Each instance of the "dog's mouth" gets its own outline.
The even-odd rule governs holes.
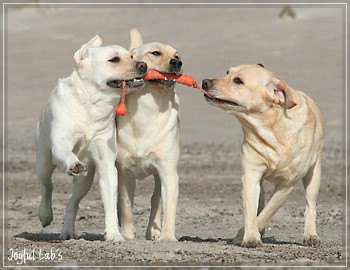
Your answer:
[[[208,103],[214,103],[216,105],[228,105],[236,107],[241,107],[243,106],[235,102],[222,99],[218,98],[216,98],[213,96],[204,95],[205,98]]]
[[[131,88],[138,88],[143,86],[144,85],[144,81],[142,77],[138,77],[133,79],[127,80],[111,80],[107,81],[106,85],[112,88],[122,88],[123,86],[123,81],[125,81],[126,85],[126,87]]]

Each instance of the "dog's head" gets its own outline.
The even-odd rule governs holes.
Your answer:
[[[202,81],[202,88],[209,93],[212,97],[206,97],[206,100],[212,105],[218,106],[229,113],[236,115],[255,113],[255,114],[264,113],[268,110],[282,109],[287,110],[293,108],[296,104],[293,92],[295,91],[282,81],[275,77],[271,72],[264,68],[260,63],[256,65],[242,65],[230,68],[225,76],[213,79],[206,79]]]
[[[140,89],[144,84],[142,77],[147,73],[147,63],[140,61],[136,61],[128,50],[120,46],[114,45],[106,46],[102,46],[102,39],[97,35],[85,44],[74,54],[77,70],[82,79],[105,90],[113,90],[122,88],[123,81],[126,81],[126,89],[129,93],[133,90]]]
[[[171,73],[180,74],[183,72],[182,67],[183,64],[178,53],[174,48],[169,45],[157,42],[143,44],[141,34],[136,28],[132,28],[130,32],[130,50],[135,60],[142,61],[146,62],[149,69],[154,69],[162,73]],[[175,82],[171,80],[151,80],[149,82],[156,87],[163,88],[170,88],[174,86]]]

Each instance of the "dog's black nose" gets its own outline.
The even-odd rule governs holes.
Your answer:
[[[140,61],[136,63],[136,68],[142,73],[146,73],[147,71],[147,63],[143,62],[144,61]]]
[[[202,82],[202,88],[207,91],[210,90],[210,89],[213,85],[213,81],[209,79],[204,79]]]
[[[171,71],[175,72],[179,72],[181,69],[182,65],[182,61],[178,59],[172,58],[174,59],[169,60],[171,61],[169,62]]]

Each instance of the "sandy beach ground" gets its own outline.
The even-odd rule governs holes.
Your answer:
[[[5,147],[6,153],[4,233],[4,265],[23,266],[95,266],[178,266],[261,266],[265,268],[279,266],[341,266],[346,264],[345,161],[345,61],[345,16],[344,5],[301,5],[292,7],[296,17],[289,19],[279,18],[283,6],[273,5],[246,6],[238,5],[212,6],[204,5],[146,6],[114,5],[69,5],[40,8],[28,5],[19,7],[7,6],[5,14]],[[199,91],[180,85],[176,88],[181,102],[180,114],[181,124],[180,140],[181,154],[179,165],[180,189],[176,226],[177,243],[147,241],[144,237],[149,213],[153,179],[138,182],[134,210],[136,222],[137,239],[121,243],[110,243],[103,241],[104,218],[97,180],[88,195],[81,202],[76,223],[76,227],[80,240],[58,241],[66,204],[71,195],[72,179],[57,170],[54,175],[54,220],[50,226],[42,229],[36,212],[40,201],[40,189],[34,173],[35,154],[34,133],[39,113],[59,78],[68,76],[74,68],[73,54],[84,43],[96,34],[100,35],[106,44],[129,45],[128,30],[134,26],[140,27],[145,42],[158,41],[170,44],[178,50],[184,63],[185,73],[192,75],[200,82],[205,78],[223,75],[229,67],[245,63],[262,63],[294,88],[306,92],[318,103],[326,118],[328,129],[323,158],[323,180],[318,200],[317,230],[322,242],[318,248],[306,247],[302,243],[305,202],[303,187],[299,184],[286,203],[270,222],[263,238],[263,247],[247,249],[232,244],[232,240],[243,222],[240,194],[240,147],[242,136],[240,125],[236,119],[220,110],[207,104]],[[34,260],[21,261],[12,259],[12,255],[24,252],[34,252]],[[267,193],[271,195],[272,185],[266,182]]]

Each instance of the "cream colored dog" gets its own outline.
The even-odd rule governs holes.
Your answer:
[[[118,151],[117,160],[119,187],[119,210],[121,226],[121,232],[123,236],[130,239],[134,238],[135,229],[133,219],[133,207],[136,179],[140,180],[148,176],[153,175],[155,179],[155,187],[151,202],[151,210],[149,222],[145,238],[159,240],[176,241],[175,234],[175,218],[178,195],[178,184],[179,180],[177,169],[179,154],[179,133],[178,129],[179,121],[178,117],[179,101],[174,89],[175,82],[168,80],[159,80],[155,81],[145,81],[144,89],[139,92],[134,92],[128,95],[126,101],[128,112],[125,116],[117,116],[117,137]],[[182,73],[182,63],[176,50],[170,46],[160,43],[152,43],[142,44],[142,38],[140,32],[134,27],[130,32],[130,46],[134,59],[146,62],[149,69],[155,69],[161,72],[170,73]],[[163,219],[161,225],[161,203],[163,203]]]
[[[60,79],[57,86],[52,93],[48,103],[42,112],[37,126],[36,139],[37,160],[36,165],[36,173],[41,185],[42,200],[39,209],[39,218],[44,227],[50,224],[53,219],[52,200],[52,194],[53,188],[51,176],[56,166],[73,177],[74,183],[73,194],[66,208],[64,224],[60,237],[62,239],[76,238],[74,224],[80,200],[86,195],[90,188],[96,171],[99,177],[99,182],[105,214],[105,240],[123,241],[118,229],[117,208],[117,172],[115,166],[116,154],[114,110],[120,100],[122,81],[126,81],[126,87],[128,92],[138,89],[144,85],[142,78],[148,68],[144,62],[138,62],[132,59],[130,52],[119,46],[101,46],[102,42],[99,36],[95,36],[75,53],[76,68],[68,78]]]
[[[242,126],[244,137],[242,148],[242,164],[243,168],[242,185],[242,196],[244,216],[244,228],[239,231],[236,237],[236,242],[246,247],[255,247],[261,245],[260,235],[271,218],[284,203],[298,181],[302,179],[306,192],[306,200],[304,242],[313,246],[319,244],[319,239],[316,233],[316,200],[319,190],[321,178],[321,151],[323,147],[326,127],[324,119],[319,109],[312,99],[302,92],[294,90],[267,70],[261,65],[241,65],[229,69],[226,76],[220,78],[203,80],[202,86],[213,98],[207,97],[208,103],[217,106],[237,117]],[[275,184],[275,189],[272,196],[265,207],[264,203],[264,193],[261,182],[265,179]]]

